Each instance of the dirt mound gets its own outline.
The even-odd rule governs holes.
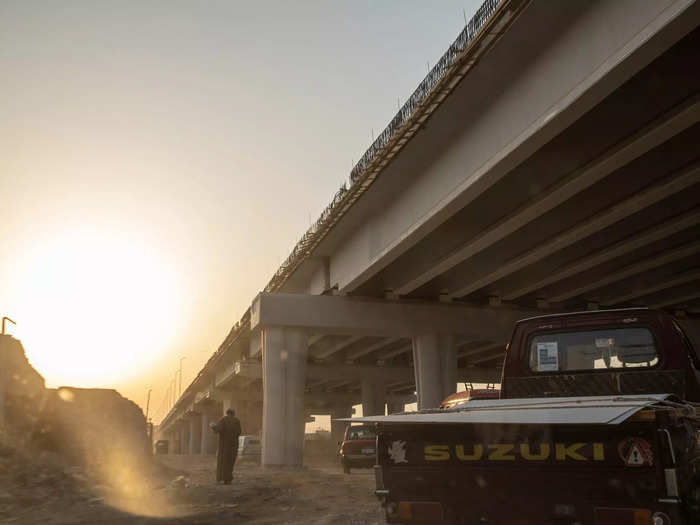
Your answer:
[[[92,484],[83,471],[79,468],[68,466],[59,455],[48,452],[39,453],[25,449],[11,437],[3,433],[0,437],[0,523],[7,523],[19,521],[24,513],[39,506],[58,504],[69,507],[76,504],[85,504],[95,497],[90,488]]]
[[[134,403],[123,397],[116,390],[100,389],[85,389],[69,387],[62,387],[55,390],[48,390],[43,408],[40,415],[34,438],[35,446],[61,454],[69,463],[82,465],[111,464],[116,461],[123,463],[140,463],[147,459],[151,447],[147,441],[146,420],[140,408]]]
[[[11,428],[20,436],[30,431],[35,425],[44,398],[45,390],[44,378],[32,367],[27,358],[21,342],[6,334],[0,334],[0,428]]]

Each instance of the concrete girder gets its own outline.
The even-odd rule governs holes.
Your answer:
[[[461,334],[476,339],[497,340],[508,337],[515,322],[521,319],[542,314],[539,310],[502,308],[497,310],[469,305],[453,303],[431,303],[400,301],[387,301],[341,296],[313,296],[301,294],[275,293],[261,293],[256,298],[251,309],[251,329],[258,329],[267,326],[301,327],[318,332],[322,331],[338,334],[411,337],[415,335],[430,333]]]
[[[642,247],[647,246],[700,223],[700,210],[694,210],[667,221],[660,225],[637,234],[630,238],[575,262],[555,272],[536,282],[530,283],[518,289],[503,294],[503,300],[511,301],[552,284],[581,273],[596,266],[615,259]],[[605,304],[611,305],[616,303],[601,301]]]
[[[307,392],[325,384],[327,384],[330,380],[326,378],[318,380],[312,381],[309,384],[308,382],[305,388]]]
[[[494,350],[499,348],[504,349],[505,345],[502,343],[494,343],[490,344],[482,345],[481,346],[471,349],[459,351],[457,353],[457,359],[485,352]]]
[[[677,305],[693,300],[700,298],[700,290],[696,290],[696,291],[686,294],[668,299],[657,303],[651,306],[653,308],[660,308],[670,306]]]
[[[527,206],[514,212],[483,232],[470,242],[439,262],[432,264],[421,273],[409,281],[393,288],[396,294],[405,295],[411,292],[462,262],[500,241],[509,235],[590,187],[638,157],[651,150],[700,120],[700,99],[696,96],[686,104],[667,113],[623,143],[614,147],[587,165],[573,172],[561,181],[552,189]],[[516,270],[504,270],[500,268],[489,277],[480,279],[478,284],[471,284],[463,289],[447,294],[451,297],[464,296]],[[608,218],[608,225],[620,220]]]
[[[700,241],[688,244],[676,249],[664,252],[658,256],[649,258],[637,263],[629,265],[617,271],[610,273],[605,277],[585,284],[581,286],[558,293],[548,299],[551,301],[560,302],[581,295],[592,290],[599,289],[609,284],[617,282],[650,269],[653,269],[664,265],[690,256],[700,252]]]
[[[408,352],[412,350],[412,344],[408,343],[400,346],[396,348],[383,351],[378,353],[376,357],[378,361],[386,360]]]
[[[401,338],[393,337],[388,337],[390,338],[385,338],[375,343],[363,348],[347,353],[346,358],[350,360],[354,360],[381,349],[399,340]]]
[[[305,399],[305,407],[312,410],[321,411],[337,405],[341,405],[351,407],[361,402],[361,395],[356,392],[325,392],[307,395]]]
[[[332,346],[313,355],[314,358],[322,359],[326,359],[331,356],[341,351],[351,345],[361,340],[365,336],[350,336],[337,343]]]
[[[313,346],[325,337],[325,334],[313,334],[309,336],[308,343],[309,348]]]
[[[478,358],[469,359],[469,364],[479,364],[484,362],[488,362],[500,358],[505,358],[505,348],[502,348],[500,352],[495,352],[487,355],[476,357]]]
[[[330,385],[326,386],[325,392],[331,392],[336,389],[338,389],[357,382],[362,379],[351,379],[349,380],[345,380],[335,381]]]
[[[657,185],[655,185],[620,203],[603,213],[598,214],[576,226],[558,235],[539,246],[512,260],[498,266],[496,270],[449,294],[448,297],[459,297],[468,295],[494,282],[545,258],[550,255],[567,247],[616,223],[700,182],[700,166],[696,165],[691,168],[684,170],[678,175]],[[700,119],[700,101],[694,105],[697,119]]]
[[[487,70],[501,76],[486,78],[504,87],[496,104],[489,104],[486,111],[477,105],[483,98],[484,83],[477,67],[474,82],[464,81],[455,93],[433,117],[434,126],[448,119],[450,112],[470,118],[464,132],[453,138],[453,145],[426,172],[417,190],[430,195],[430,200],[399,196],[369,224],[364,224],[347,241],[355,246],[331,257],[332,271],[331,281],[338,284],[341,291],[350,292],[357,289],[411,248],[454,213],[482,195],[516,166],[574,122],[697,25],[698,9],[690,2],[636,5],[613,3],[577,4],[578,10],[567,2],[565,12],[550,5],[533,2],[487,57],[491,67]],[[517,77],[506,77],[507,72],[516,71],[512,50],[524,38],[537,33],[538,26],[548,37],[545,45],[539,37],[531,41],[532,49],[542,49],[538,54],[529,56],[527,71]],[[409,170],[412,151],[408,150],[397,161],[405,160],[404,166],[394,163],[386,169]],[[454,108],[468,95],[475,103],[459,114]],[[449,177],[456,169],[465,174],[463,178]],[[522,92],[529,93],[528,103],[523,109]],[[619,24],[618,31],[609,32],[610,23]],[[426,191],[427,179],[431,182],[431,192]],[[498,134],[506,126],[510,132]],[[411,219],[402,221],[401,214]]]
[[[618,296],[608,299],[602,299],[601,303],[608,306],[612,306],[620,304],[661,291],[673,288],[680,285],[700,279],[700,269],[687,272],[668,280],[636,290],[633,292],[622,296]]]

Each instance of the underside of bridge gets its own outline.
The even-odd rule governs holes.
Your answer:
[[[478,38],[489,39],[488,52],[476,59],[422,122],[418,131],[277,289],[261,294],[163,422],[160,430],[189,452],[212,450],[202,436],[208,421],[230,405],[240,415],[245,433],[263,433],[263,461],[267,464],[300,464],[304,417],[313,414],[349,417],[353,405],[362,404],[364,415],[399,410],[410,401],[431,408],[459,382],[495,382],[514,320],[544,312],[644,306],[672,311],[696,338],[700,321],[700,74],[700,8],[691,2],[550,3],[536,2],[500,2],[513,12]],[[510,97],[515,97],[521,113],[508,115]],[[484,159],[471,166],[471,160],[483,152]],[[344,427],[333,423],[335,437]],[[489,129],[491,114],[500,118]]]

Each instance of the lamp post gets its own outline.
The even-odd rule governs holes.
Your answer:
[[[179,375],[179,382],[178,395],[181,396],[182,394],[182,372],[183,374],[182,362],[187,358],[184,356],[179,359],[179,371],[178,369]]]
[[[145,416],[147,423],[148,421],[149,410],[150,404],[150,399],[152,390],[150,387],[147,392],[147,398]]]
[[[2,318],[2,323],[1,334],[4,335],[6,334],[6,321],[8,321],[14,325],[17,323],[8,317],[4,316]]]

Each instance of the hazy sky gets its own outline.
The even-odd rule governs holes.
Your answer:
[[[184,384],[190,381],[266,283],[310,223],[320,213],[369,144],[372,127],[376,136],[414,89],[454,39],[481,2],[470,0],[372,2],[94,1],[0,1],[0,314],[19,322],[11,332],[23,340],[30,359],[51,385],[114,387],[143,406],[147,388],[154,387],[150,413],[158,411],[179,357],[185,355]]]

